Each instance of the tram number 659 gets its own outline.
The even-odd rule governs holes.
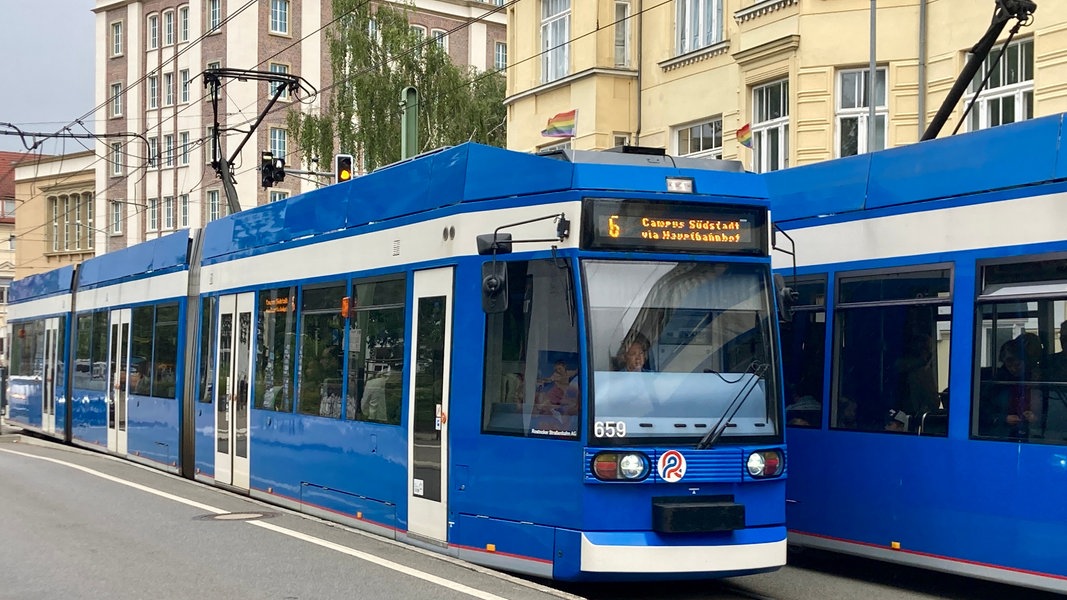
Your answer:
[[[594,435],[599,438],[626,437],[626,424],[622,421],[596,421],[594,424]]]

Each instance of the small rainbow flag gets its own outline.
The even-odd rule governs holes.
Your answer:
[[[577,110],[575,109],[570,111],[558,114],[548,120],[546,129],[542,130],[542,136],[547,137],[553,137],[570,138],[574,137],[576,128],[576,116]]]
[[[752,148],[752,135],[749,124],[746,124],[736,132],[736,137],[739,143],[748,148]]]

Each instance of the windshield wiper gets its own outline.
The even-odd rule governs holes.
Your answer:
[[[759,384],[760,380],[768,368],[770,364],[753,360],[745,372],[755,375],[750,380],[745,382],[716,424],[696,445],[696,449],[701,450],[711,448],[725,432],[734,417],[750,394]]]

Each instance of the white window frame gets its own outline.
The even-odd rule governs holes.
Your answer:
[[[836,127],[835,144],[836,158],[868,153],[869,115],[868,87],[870,68],[840,70],[838,73],[836,87]],[[885,149],[888,126],[888,113],[887,102],[888,76],[886,67],[877,67],[876,72],[875,92],[881,96],[876,99],[875,112],[876,122],[881,124],[881,145],[872,149],[876,151]],[[847,151],[843,146],[844,142],[843,135],[846,129],[846,122],[856,122],[855,128],[858,137],[855,152]],[[880,89],[877,80],[881,80]]]
[[[151,75],[147,77],[148,109],[157,109],[159,105],[159,85],[158,76]]]
[[[496,70],[502,71],[507,69],[507,42],[495,41],[494,58],[494,66]]]
[[[708,158],[721,159],[723,150],[723,125],[722,116],[718,115],[712,118],[675,127],[672,137],[675,155],[696,158]]]
[[[614,29],[614,63],[616,67],[629,67],[631,63],[631,25],[631,5],[630,0],[615,0],[614,5],[615,12]]]
[[[151,232],[158,231],[159,227],[159,198],[150,198],[147,200],[146,231]]]
[[[159,14],[152,14],[147,17],[146,33],[147,37],[147,49],[152,50],[159,48]]]
[[[752,95],[753,119],[751,125],[753,157],[753,171],[760,173],[783,169],[789,167],[789,79],[780,79],[753,88]],[[778,96],[778,111],[773,108],[774,96]]]
[[[123,114],[123,86],[122,82],[115,82],[110,85],[110,90],[111,94],[110,98],[111,102],[111,117],[121,117]]]
[[[162,12],[163,36],[163,46],[169,46],[174,45],[175,41],[175,12],[172,10]]]
[[[279,127],[269,127],[269,148],[275,159],[280,158],[285,159],[287,155],[287,129]]]
[[[124,173],[124,169],[122,157],[122,144],[119,142],[113,142],[111,145],[111,161],[112,167],[111,174],[114,176],[120,176]]]
[[[290,197],[290,192],[285,190],[271,190],[269,194],[269,202],[272,203],[284,200]]]
[[[723,0],[676,0],[675,28],[676,32],[676,46],[677,54],[681,55],[699,50],[720,42],[724,40],[723,12],[724,14]]]
[[[270,0],[270,10],[269,23],[270,33],[274,34],[289,35],[289,25],[290,5],[289,0]]]
[[[271,62],[269,65],[269,71],[273,73],[284,74],[289,74],[289,64]],[[268,86],[268,90],[271,97],[273,96],[280,84],[271,81]],[[279,96],[279,100],[283,100],[287,101],[290,99],[288,90],[286,86],[283,86],[283,93]]]
[[[179,223],[179,227],[189,227],[189,194],[182,194],[178,196]]]
[[[570,0],[541,0],[541,21],[542,83],[548,83],[563,78],[569,73],[570,23]]]
[[[220,194],[219,190],[209,190],[206,192],[207,196],[207,217],[209,222],[216,220],[221,217],[221,209]]]
[[[111,214],[110,233],[113,235],[121,235],[123,231],[123,207],[121,201],[110,201]]]
[[[179,133],[179,165],[186,166],[190,164],[190,145],[191,137],[189,131],[183,131]]]
[[[163,137],[163,158],[162,162],[164,167],[173,167],[175,163],[175,136],[172,134],[165,134]]]
[[[209,32],[217,32],[221,26],[221,0],[207,0],[206,8],[207,10],[207,28]]]
[[[163,98],[165,106],[172,106],[174,103],[174,77],[173,73],[163,73]]]
[[[158,160],[159,154],[158,138],[153,136],[148,138],[147,155],[147,168],[156,168],[159,164]]]
[[[430,37],[443,53],[447,54],[449,49],[447,31],[442,29],[432,29],[430,32]]]
[[[190,102],[190,73],[189,69],[183,69],[179,71],[179,99],[182,104]]]
[[[1002,50],[998,45],[985,60],[970,86],[964,106],[975,101],[968,118],[968,131],[975,131],[1005,124],[1033,119],[1034,71],[1034,38],[1028,38],[1013,42],[1004,52],[1004,56],[999,60],[995,71],[976,100],[974,91],[986,75],[997,56]],[[1010,106],[1012,114],[1006,118],[1005,112]],[[1011,78],[1016,80],[1008,83]]]
[[[175,221],[175,198],[172,196],[165,196],[163,200],[162,228],[166,230],[170,230],[174,229]]]
[[[123,55],[124,45],[124,22],[120,20],[111,23],[111,40],[112,44],[111,49],[111,57],[118,57]]]
[[[183,43],[189,41],[189,5],[184,5],[178,8],[178,42]]]
[[[221,68],[221,61],[213,61],[206,64],[206,70]],[[214,89],[210,88],[209,93],[204,96],[205,101],[209,101],[213,100],[216,96]]]

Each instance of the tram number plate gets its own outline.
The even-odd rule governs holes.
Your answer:
[[[599,438],[626,437],[626,423],[622,421],[596,421],[594,424],[594,435]]]

